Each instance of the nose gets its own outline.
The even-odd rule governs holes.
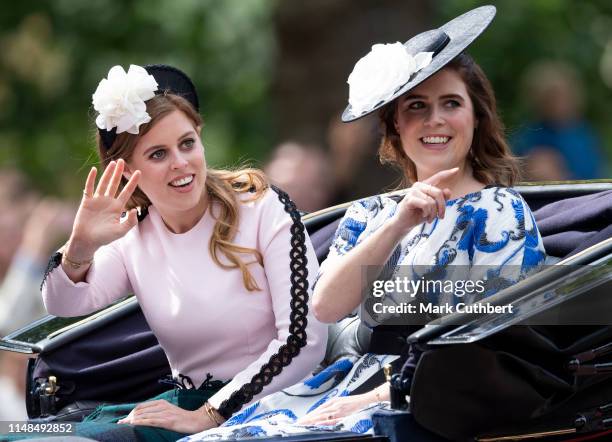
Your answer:
[[[181,169],[187,166],[188,162],[185,153],[184,153],[177,149],[177,150],[173,152],[172,157],[171,166],[173,170],[176,170]]]
[[[431,106],[427,114],[425,119],[424,124],[429,127],[435,127],[443,125],[445,122],[441,109],[437,106]]]

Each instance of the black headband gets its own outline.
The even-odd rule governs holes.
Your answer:
[[[143,67],[148,73],[154,77],[158,84],[158,88],[155,92],[156,95],[167,93],[171,93],[185,98],[194,107],[196,111],[199,111],[199,103],[197,93],[192,81],[186,74],[178,69],[171,66],[159,64],[147,65]],[[97,128],[103,144],[108,149],[112,146],[116,138],[116,128],[109,130]]]

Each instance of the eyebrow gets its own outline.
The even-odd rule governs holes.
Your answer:
[[[442,99],[456,99],[465,100],[463,99],[465,98],[460,95],[456,94],[446,94],[439,97],[437,98]],[[405,97],[404,101],[419,99],[427,99],[430,97],[416,94],[412,94]]]
[[[157,145],[151,146],[144,151],[143,156],[147,156],[151,151],[166,147],[165,145],[161,144]],[[192,130],[191,130],[181,135],[178,139],[179,141],[190,135],[196,133]]]

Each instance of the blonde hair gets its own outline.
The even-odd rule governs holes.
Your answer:
[[[478,126],[475,130],[468,158],[472,167],[474,178],[487,185],[494,184],[506,186],[511,186],[520,179],[519,160],[513,155],[504,135],[504,126],[498,114],[495,96],[492,86],[482,70],[469,55],[463,53],[453,59],[444,69],[449,69],[458,73],[464,82],[474,108],[475,117],[478,122]],[[406,154],[402,146],[400,137],[395,127],[394,120],[397,109],[397,99],[381,109],[379,115],[382,127],[383,135],[379,149],[379,157],[382,164],[390,164],[401,169],[404,174],[403,186],[409,185],[417,181],[416,165]]]
[[[256,262],[263,266],[263,256],[258,250],[240,246],[233,243],[239,225],[239,194],[252,193],[245,201],[253,201],[261,198],[268,187],[267,179],[261,170],[248,168],[233,170],[218,170],[208,168],[205,187],[209,197],[208,209],[215,220],[213,231],[209,244],[209,250],[215,263],[225,269],[241,269],[245,288],[250,291],[261,290],[247,266]],[[151,121],[139,127],[139,134],[135,135],[125,132],[118,134],[109,149],[105,146],[99,134],[97,134],[98,153],[104,169],[113,160],[122,159],[129,161],[140,138],[144,135],[163,117],[176,110],[183,112],[192,122],[195,127],[202,127],[202,118],[187,100],[174,94],[165,93],[156,96],[146,102],[147,111],[151,118]],[[127,204],[127,208],[148,208],[152,202],[141,189],[137,187]],[[254,259],[246,263],[239,255],[251,255]],[[127,181],[123,176],[122,187]],[[212,205],[217,202],[214,211]]]

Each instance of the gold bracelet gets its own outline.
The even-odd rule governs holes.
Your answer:
[[[65,252],[63,255],[63,259],[69,264],[71,268],[76,270],[82,267],[82,266],[91,264],[93,261],[93,257],[90,259],[79,262],[71,260],[67,255]]]
[[[222,425],[222,421],[219,420],[216,415],[216,411],[209,402],[205,402],[204,407],[205,411],[211,420],[218,426]]]

